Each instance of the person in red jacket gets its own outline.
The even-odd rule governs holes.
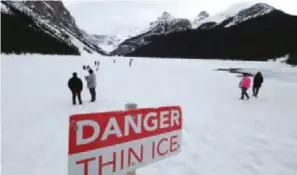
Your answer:
[[[251,80],[247,74],[245,73],[244,73],[240,82],[239,86],[241,89],[241,98],[239,99],[243,100],[244,98],[245,95],[248,100],[249,98],[249,94],[248,96],[247,90],[250,88]]]
[[[76,105],[76,97],[78,98],[79,104],[82,104],[81,95],[81,93],[83,89],[83,83],[81,79],[77,77],[77,73],[75,72],[74,71],[72,78],[69,79],[68,83],[68,87],[72,93],[72,99],[73,105]]]

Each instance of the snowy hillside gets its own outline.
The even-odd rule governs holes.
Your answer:
[[[250,2],[243,2],[239,3],[235,3],[225,10],[219,13],[212,15],[208,15],[204,13],[201,14],[197,16],[194,20],[192,24],[193,28],[197,28],[208,23],[212,23],[216,25],[214,25],[210,26],[213,27],[220,24],[226,20],[230,18],[232,18],[230,22],[227,24],[225,24],[226,27],[230,27],[232,25],[238,24],[252,18],[270,13],[271,11],[275,10],[274,8],[267,4],[263,3],[259,3],[255,4]]]
[[[89,35],[85,32],[77,27],[74,19],[65,7],[61,1],[24,1],[20,2],[14,1],[1,1],[1,13],[13,16],[18,16],[20,18],[28,19],[34,21],[34,26],[36,23],[37,29],[41,32],[47,33],[51,36],[61,41],[66,43],[70,46],[74,46],[78,48],[80,53],[85,53],[83,52],[92,53],[99,53],[105,55],[106,53],[100,48],[89,40]],[[19,29],[15,29],[16,33],[22,32]],[[16,23],[23,23],[26,21],[22,20]],[[3,42],[6,46],[8,41],[5,40]],[[15,47],[17,47],[18,43],[14,43]],[[31,27],[32,23],[27,26]],[[6,32],[2,34],[8,35]],[[37,42],[36,39],[32,41]],[[4,30],[8,33],[9,31]]]
[[[97,45],[105,51],[108,52],[110,52],[116,49],[121,42],[128,38],[129,37],[122,39],[118,38],[118,36],[114,35],[115,36],[109,35],[93,35],[94,38]]]
[[[132,52],[140,47],[144,46],[152,42],[149,40],[154,36],[159,35],[163,35],[171,33],[180,31],[184,31],[192,28],[191,22],[187,19],[180,18],[176,18],[167,12],[165,12],[154,21],[149,24],[149,27],[139,32],[137,35],[127,39],[120,44],[115,50],[110,53],[113,55],[125,55]]]
[[[253,18],[267,14],[277,9],[275,9],[267,4],[264,4],[258,3],[249,8],[244,9],[240,11],[233,17],[232,18],[231,22],[230,22],[227,24],[225,24],[225,27],[229,27],[233,25],[235,25]]]
[[[121,43],[116,50],[111,53],[113,55],[155,57],[187,57],[190,55],[197,58],[202,57],[210,58],[213,53],[220,53],[220,55],[216,55],[216,57],[230,57],[230,55],[221,54],[232,48],[219,48],[219,51],[211,51],[212,45],[217,45],[217,43],[224,43],[230,39],[230,37],[239,39],[241,38],[236,36],[246,36],[251,34],[247,33],[252,29],[254,29],[253,25],[271,25],[272,29],[271,31],[279,31],[280,25],[285,22],[290,15],[286,14],[267,4],[263,3],[243,2],[239,3],[236,3],[219,13],[212,15],[209,14],[205,11],[200,12],[196,18],[189,20],[176,18],[168,12],[165,12],[159,17],[155,21],[151,22],[147,28],[133,37],[126,40]],[[196,48],[203,51],[196,51],[200,53],[188,53],[191,51],[180,51],[184,53],[178,55],[172,52],[172,50],[178,51],[179,50],[185,50],[188,48],[194,50]],[[230,28],[232,25],[235,32],[231,32],[234,36],[224,36],[220,33],[226,32],[225,28]],[[258,40],[260,32],[249,32],[258,34],[250,36],[253,40]],[[163,54],[164,48],[168,48],[170,53]],[[164,41],[177,35],[178,37],[169,41]],[[179,45],[181,42],[186,41],[180,46],[176,46],[176,49],[171,49],[176,45]],[[270,20],[275,20],[276,22],[273,27]],[[243,29],[245,31],[235,30],[236,27]],[[192,35],[187,39],[185,39],[184,35]],[[236,57],[242,57],[242,53],[236,55]],[[266,53],[264,57],[270,57],[272,56]],[[248,42],[242,42],[243,45],[248,45]],[[278,35],[287,35],[282,33],[278,32]],[[290,30],[295,27],[290,27],[286,30]],[[210,50],[209,53],[204,53],[206,50]],[[186,45],[193,45],[189,47],[183,47]],[[205,30],[212,34],[204,33]],[[201,35],[199,38],[193,35]],[[184,31],[182,35],[179,31]],[[237,50],[246,50],[241,48],[240,48]],[[160,40],[163,43],[159,45]],[[294,23],[289,25],[294,26]],[[209,43],[213,41],[216,43]],[[254,46],[257,43],[253,43]],[[210,47],[205,45],[210,45]]]
[[[200,60],[134,59],[133,66],[129,67],[129,59],[123,58],[118,58],[115,65],[110,57],[88,56],[84,58],[78,57],[57,57],[33,55],[10,56],[2,55],[2,127],[2,172],[6,175],[26,174],[31,175],[67,175],[68,121],[70,115],[78,113],[98,112],[124,109],[124,104],[128,102],[135,102],[141,107],[154,107],[166,105],[178,105],[182,107],[184,119],[183,124],[182,152],[178,155],[152,165],[137,170],[137,174],[142,175],[239,175],[297,175],[297,120],[296,116],[297,110],[297,69],[280,63],[264,62],[244,62]],[[100,68],[97,77],[98,82],[96,103],[89,103],[90,96],[85,86],[82,97],[84,104],[80,106],[71,106],[71,94],[67,88],[67,82],[73,71],[77,71],[79,76],[83,78],[86,73],[82,69],[82,65],[87,64],[93,65],[94,60],[100,60]],[[240,93],[238,86],[239,80],[236,74],[225,72],[213,71],[218,68],[244,68],[248,71],[254,72],[259,70],[263,72],[265,80],[258,99],[252,98],[248,101],[238,100]]]
[[[167,12],[163,12],[163,14],[161,16],[157,17],[157,19],[155,21],[151,22],[148,30],[151,30],[158,26],[158,25],[173,22],[171,21],[175,20],[175,17],[169,13]]]
[[[202,24],[201,21],[209,17],[210,16],[209,13],[205,12],[207,11],[204,11],[200,12],[198,16],[193,20],[192,25],[193,28],[196,28]]]

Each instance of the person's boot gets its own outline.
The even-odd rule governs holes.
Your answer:
[[[94,97],[91,97],[91,101],[89,102],[94,102],[95,101]]]

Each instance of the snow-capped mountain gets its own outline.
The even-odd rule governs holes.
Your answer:
[[[193,28],[197,28],[201,23],[200,21],[201,21],[209,17],[210,16],[208,12],[204,11],[203,11],[199,13],[197,17],[193,20],[192,25]]]
[[[187,30],[192,28],[191,22],[188,19],[176,18],[167,12],[164,12],[163,14],[154,21],[150,23],[148,28],[144,30],[137,35],[133,37],[126,40],[119,45],[116,50],[112,51],[111,54],[113,55],[117,54],[118,55],[124,55],[131,52],[140,47],[146,45],[150,43],[153,36],[159,35],[163,35],[168,34],[174,32],[178,32]]]
[[[105,51],[108,52],[110,52],[116,49],[118,46],[123,40],[122,40],[115,35],[93,35],[94,38],[97,45]]]
[[[86,52],[91,53],[99,53],[104,55],[107,53],[100,48],[90,39],[91,37],[84,31],[78,28],[73,17],[71,16],[70,12],[66,9],[61,1],[1,1],[1,13],[5,13],[11,15],[19,15],[24,18],[32,20],[32,25],[36,26],[40,32],[46,33],[53,37],[58,38],[62,42],[67,43],[71,47],[73,46],[77,48],[80,53]],[[7,13],[8,10],[11,13]],[[2,6],[4,7],[2,11]]]
[[[193,22],[192,25],[194,29],[208,29],[216,26],[221,24],[222,22],[226,22],[228,19],[228,22],[223,24],[227,27],[232,26],[230,25],[238,24],[252,18],[267,14],[276,9],[265,3],[259,3],[255,4],[248,2],[241,2],[243,3],[238,3],[234,4],[224,11],[217,14],[211,16],[209,15],[205,12],[200,12],[207,15],[202,15],[202,19],[199,14]]]
[[[151,42],[150,39],[152,36],[159,35],[164,35],[169,33],[187,30],[191,28],[194,29],[210,29],[214,27],[219,25],[228,20],[229,24],[243,22],[244,20],[248,20],[251,15],[255,17],[269,13],[273,8],[266,4],[254,4],[247,2],[243,2],[234,4],[224,11],[217,14],[211,16],[208,12],[204,11],[200,12],[196,18],[191,22],[187,19],[182,19],[176,18],[168,12],[165,12],[159,17],[154,21],[150,23],[148,28],[144,30],[137,35],[128,39],[121,43],[117,49],[112,52],[112,54],[123,55],[133,51],[137,48],[141,46],[145,45]]]
[[[265,60],[273,58],[281,57],[285,55],[294,53],[297,47],[297,16],[288,15],[282,11],[263,3],[255,4],[236,4],[225,11],[213,16],[206,17],[201,19],[197,19],[195,24],[197,28],[180,32],[174,32],[152,36],[148,43],[141,45],[132,51],[123,56],[152,57],[190,58],[215,58],[249,60]],[[140,38],[142,36],[138,36],[132,39]]]
[[[164,13],[160,16],[154,21],[149,24],[149,26],[148,30],[151,30],[155,28],[159,25],[164,25],[162,24],[166,25],[166,24],[171,22],[175,19],[174,16],[173,17],[170,13],[166,12],[162,12]]]
[[[191,24],[189,20],[187,19],[179,18],[175,18],[174,16],[167,12],[165,12],[160,16],[155,20],[156,21],[151,22],[148,28],[149,29],[146,29],[144,33],[148,31],[152,32],[156,34],[164,34],[172,32],[180,31],[184,30],[189,29],[191,28]]]
[[[225,23],[225,27],[230,27],[230,26],[238,24],[253,18],[267,14],[276,9],[267,4],[262,3],[258,3],[249,8],[246,8],[238,12],[235,16],[231,17],[230,21],[229,23]]]

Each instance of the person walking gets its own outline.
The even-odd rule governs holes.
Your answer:
[[[130,68],[132,65],[133,59],[130,59],[129,64]]]
[[[253,82],[253,96],[257,98],[259,91],[259,90],[261,87],[264,80],[261,72],[257,72],[254,77]]]
[[[77,97],[80,105],[82,104],[81,96],[81,92],[83,89],[83,84],[82,80],[78,77],[77,78],[77,74],[75,71],[72,75],[72,79],[71,77],[68,82],[68,87],[72,93],[72,101],[73,105],[76,105],[76,99]]]
[[[245,97],[248,99],[249,99],[249,95],[248,95],[247,91],[250,87],[251,80],[247,74],[245,73],[244,73],[241,80],[239,84],[239,86],[241,89],[241,98],[239,99],[244,100],[244,96]]]
[[[96,100],[96,87],[97,83],[96,80],[96,76],[92,69],[89,69],[89,76],[86,76],[85,78],[87,82],[87,88],[88,88],[91,95],[91,102],[95,102]]]

